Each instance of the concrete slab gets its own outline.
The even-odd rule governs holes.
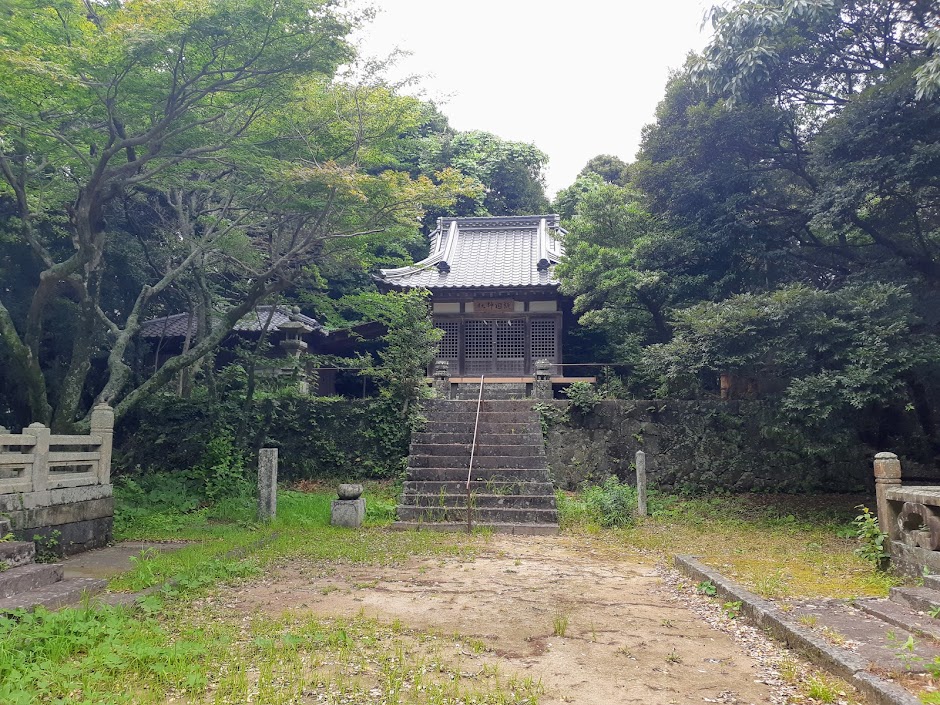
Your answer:
[[[66,578],[89,578],[106,579],[131,569],[133,565],[131,558],[140,556],[142,551],[152,549],[159,552],[174,551],[186,546],[186,542],[161,542],[127,541],[104,548],[85,552],[68,558],[62,562],[64,567],[64,574]]]

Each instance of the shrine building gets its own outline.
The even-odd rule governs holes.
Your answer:
[[[478,383],[482,373],[488,383],[531,383],[536,360],[548,360],[554,382],[571,381],[562,376],[562,351],[563,305],[553,267],[564,253],[560,237],[566,233],[560,226],[558,215],[440,218],[432,235],[429,256],[416,264],[395,269],[381,269],[380,287],[385,290],[428,289],[431,294],[434,324],[444,332],[437,359],[447,361],[452,383]]]

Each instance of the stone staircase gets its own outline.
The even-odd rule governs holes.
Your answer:
[[[91,595],[103,592],[107,581],[88,578],[65,578],[62,564],[35,564],[35,546],[34,542],[4,541],[0,544],[0,615],[19,609],[32,609],[38,606],[54,609],[80,602],[86,594]],[[0,537],[7,535],[11,529],[8,522],[0,520]]]
[[[923,577],[923,586],[892,588],[888,599],[867,598],[847,601],[830,599],[824,599],[792,603],[793,610],[787,615],[802,625],[812,624],[813,630],[831,638],[836,637],[835,643],[861,657],[863,663],[872,663],[888,670],[922,672],[940,655],[940,576],[931,575]]]
[[[532,409],[532,400],[492,400],[483,402],[470,488],[472,525],[503,533],[541,535],[558,533],[558,520],[553,487],[550,481],[538,414]],[[466,485],[477,405],[477,400],[439,400],[428,402],[425,411],[428,421],[424,430],[413,434],[409,458],[408,474],[398,511],[397,529],[467,530],[467,498]]]

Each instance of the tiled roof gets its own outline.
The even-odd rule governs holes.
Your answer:
[[[261,305],[256,307],[254,311],[248,314],[235,325],[234,330],[239,331],[256,332],[261,331],[271,315],[271,320],[268,326],[269,332],[275,332],[285,323],[295,320],[306,325],[314,331],[325,333],[325,329],[314,319],[299,313],[293,313],[289,308],[282,306]],[[191,317],[189,313],[182,313],[148,320],[141,324],[140,336],[146,338],[162,338],[185,337],[187,333],[187,324],[189,324],[190,332],[195,333],[195,319]]]
[[[559,283],[553,274],[553,266],[564,253],[560,238],[565,232],[560,228],[558,215],[537,215],[482,218],[440,218],[437,229],[431,234],[431,254],[424,260],[408,267],[381,270],[381,281],[394,288],[420,287],[433,289],[438,288],[554,286]]]

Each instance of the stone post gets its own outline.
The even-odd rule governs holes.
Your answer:
[[[551,364],[548,360],[540,359],[535,362],[535,366],[533,394],[534,398],[539,399],[553,399],[553,392],[551,378]]]
[[[48,488],[50,429],[37,421],[24,429],[22,433],[34,436],[36,440],[32,450],[33,462],[30,467],[32,487],[32,492],[45,492]]]
[[[278,448],[263,448],[259,450],[258,469],[258,519],[263,522],[272,520],[276,514],[278,454]]]
[[[449,362],[445,360],[437,360],[435,364],[433,372],[433,388],[435,397],[445,399],[450,398],[450,383]]]
[[[104,485],[110,484],[110,478],[114,422],[114,410],[108,405],[103,403],[95,406],[91,414],[90,425],[91,434],[101,436],[102,441],[99,450],[99,458],[97,478],[99,484]]]
[[[899,539],[898,511],[888,499],[887,494],[890,489],[901,485],[901,466],[896,454],[888,452],[881,452],[875,455],[874,464],[874,471],[876,491],[876,508],[880,529],[887,534],[891,540]]]
[[[636,478],[638,498],[638,515],[642,517],[647,516],[647,486],[646,463],[646,453],[641,450],[636,453],[635,463],[636,469]]]

